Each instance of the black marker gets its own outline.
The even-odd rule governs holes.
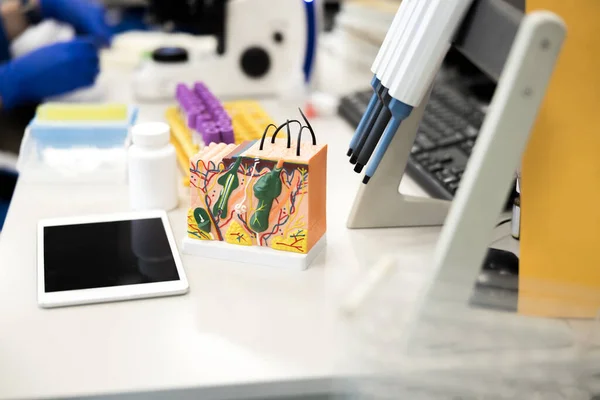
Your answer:
[[[378,118],[382,112],[384,108],[384,104],[383,100],[387,95],[388,89],[382,86],[381,86],[377,92],[378,100],[374,109],[370,116],[365,128],[361,135],[350,159],[350,164],[356,164],[359,156],[363,148],[375,125]]]
[[[391,98],[386,89],[383,99],[383,110],[379,115],[367,139],[365,144],[358,154],[357,162],[354,171],[360,173],[371,157],[385,130],[391,119],[392,115],[390,109],[388,108]]]

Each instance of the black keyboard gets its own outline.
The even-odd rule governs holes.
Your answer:
[[[440,81],[435,84],[427,106],[412,149],[406,172],[430,195],[435,198],[451,200],[456,192],[485,116],[484,107],[475,97],[467,95],[447,83]],[[365,112],[373,90],[364,90],[342,98],[337,112],[354,127],[356,128]]]

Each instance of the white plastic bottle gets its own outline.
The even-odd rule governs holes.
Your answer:
[[[170,133],[170,127],[164,122],[149,122],[137,124],[131,128],[132,143],[128,152],[128,168],[130,205],[133,210],[154,210],[159,209],[168,211],[178,207],[178,191],[177,164],[175,148],[169,143]]]

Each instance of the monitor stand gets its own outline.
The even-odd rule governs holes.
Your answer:
[[[490,338],[499,342],[526,337],[534,338],[532,342],[542,346],[551,347],[568,344],[571,339],[569,330],[564,322],[551,319],[525,317],[517,314],[475,309],[469,305],[469,299],[480,272],[496,222],[518,166],[544,98],[566,35],[566,28],[560,18],[550,12],[538,11],[525,16],[488,111],[488,115],[482,127],[480,134],[436,247],[427,280],[413,310],[412,321],[409,325],[412,332],[412,349],[417,348],[419,325],[426,326],[430,332],[439,331],[448,324],[448,316],[452,316],[452,324],[459,330],[458,337],[469,337],[469,333],[485,329]],[[506,349],[496,349],[499,353],[519,355],[524,349],[511,347]]]
[[[541,11],[528,14],[523,20],[461,183],[437,244],[432,262],[416,259],[410,254],[384,254],[343,304],[343,311],[350,315],[362,314],[371,336],[366,336],[368,356],[378,355],[375,365],[387,374],[381,376],[379,389],[391,384],[393,388],[423,388],[427,394],[446,393],[456,389],[456,398],[551,398],[561,389],[571,389],[581,367],[597,361],[584,347],[567,321],[549,318],[533,318],[513,313],[471,307],[469,299],[479,274],[497,219],[542,103],[564,41],[566,29],[560,18],[550,12]],[[517,394],[509,396],[499,395],[513,392]],[[585,398],[570,395],[563,398]]]

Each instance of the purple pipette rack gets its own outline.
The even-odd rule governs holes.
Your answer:
[[[234,138],[233,129],[230,117],[219,100],[214,95],[202,82],[196,82],[191,89],[184,84],[179,84],[176,89],[176,99],[190,129],[195,130],[201,137],[204,143],[207,145],[213,142],[230,144],[234,143]]]

